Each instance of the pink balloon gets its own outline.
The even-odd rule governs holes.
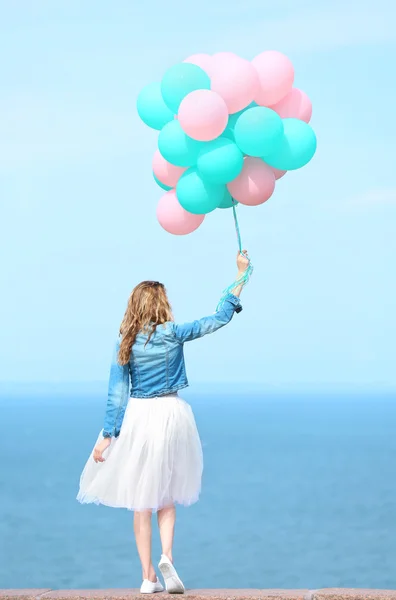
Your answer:
[[[276,51],[266,51],[255,57],[252,62],[259,76],[259,90],[254,99],[258,105],[269,107],[277,103],[281,100],[291,91],[294,79],[294,69],[292,64],[288,57],[281,53]]]
[[[203,141],[210,141],[221,135],[226,128],[228,121],[228,110],[225,101],[215,91],[201,89],[192,92],[184,98],[179,107],[178,118],[180,124],[185,133],[190,137],[196,140]]]
[[[201,53],[199,54],[195,54],[187,58],[182,62],[194,64],[202,68],[210,77],[211,73],[212,61],[212,57],[208,54]]]
[[[168,162],[161,154],[158,149],[154,154],[152,163],[153,173],[161,183],[170,187],[175,187],[182,174],[185,172],[186,168],[176,166]]]
[[[271,107],[281,118],[296,118],[309,123],[312,115],[312,103],[306,93],[296,88],[294,88],[279,102]]]
[[[253,101],[259,90],[259,79],[256,71],[251,62],[230,53],[220,53],[213,56],[212,70],[211,75],[211,89],[219,94],[225,101],[230,114],[236,113],[245,108]]]
[[[287,172],[287,171],[282,170],[274,168],[272,168],[273,172],[275,176],[275,179],[278,180],[284,176]]]
[[[161,226],[168,232],[175,235],[185,235],[193,232],[201,225],[204,219],[205,215],[198,215],[192,214],[185,210],[180,204],[174,190],[170,190],[161,197],[157,207],[157,218]]]
[[[244,166],[240,175],[226,186],[233,198],[242,204],[251,206],[255,206],[263,203],[269,199],[273,193],[275,188],[275,177],[273,169],[259,158],[247,157],[244,162]]]

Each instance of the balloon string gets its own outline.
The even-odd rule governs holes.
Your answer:
[[[236,209],[236,203],[234,199],[232,199],[232,205],[234,221],[237,237],[239,249],[240,253],[242,253],[242,245],[240,231],[239,226]]]
[[[223,305],[228,295],[229,295],[238,287],[247,285],[250,279],[253,272],[253,266],[249,260],[249,265],[242,275],[239,277],[230,285],[223,291],[221,298],[217,306],[216,311],[219,311]],[[233,205],[232,205],[234,221],[238,244],[240,254],[244,255],[243,254],[241,237],[239,224],[237,214],[236,207],[236,203],[234,199],[232,199]]]

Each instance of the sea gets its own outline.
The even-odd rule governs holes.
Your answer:
[[[174,552],[175,563],[187,588],[301,588],[343,587],[396,588],[396,395],[380,393],[280,393],[236,391],[223,385],[217,392],[188,390],[183,396],[193,408],[203,444],[205,467],[201,499],[195,506],[179,509]],[[23,390],[3,389],[0,394],[0,588],[131,588],[140,586],[141,574],[133,536],[132,513],[124,509],[79,504],[75,499],[81,472],[101,428],[104,414],[104,396],[93,389],[52,388],[40,393],[26,386]],[[154,526],[153,555],[156,562],[161,554],[158,533]]]

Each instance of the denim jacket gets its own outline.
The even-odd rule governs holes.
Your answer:
[[[121,340],[117,340],[114,351],[110,373],[107,405],[103,433],[103,437],[110,437],[119,435],[125,411],[129,396],[140,398],[149,398],[174,393],[188,386],[185,365],[183,348],[184,342],[191,341],[216,331],[231,321],[234,313],[242,310],[239,299],[230,293],[219,311],[212,315],[186,324],[177,324],[170,322],[158,327],[147,346],[147,335],[142,333],[138,334],[133,346],[129,363],[125,365],[118,364],[118,354]]]

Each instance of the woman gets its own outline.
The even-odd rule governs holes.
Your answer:
[[[188,386],[183,355],[183,344],[213,332],[230,322],[234,313],[242,310],[239,300],[242,287],[236,283],[236,288],[226,298],[221,308],[213,315],[193,322],[180,325],[174,323],[170,305],[163,284],[147,281],[139,284],[132,292],[120,329],[120,337],[116,344],[110,375],[107,407],[103,429],[81,475],[79,492],[77,498],[82,503],[94,503],[134,510],[134,531],[143,573],[142,593],[161,592],[163,588],[157,577],[151,558],[151,512],[157,512],[162,549],[162,555],[159,565],[168,593],[184,593],[184,587],[173,565],[172,551],[176,513],[175,504],[190,505],[197,501],[200,493],[203,466],[201,442],[190,406],[178,396],[178,391]],[[248,267],[249,260],[246,252],[237,256],[238,280]]]

